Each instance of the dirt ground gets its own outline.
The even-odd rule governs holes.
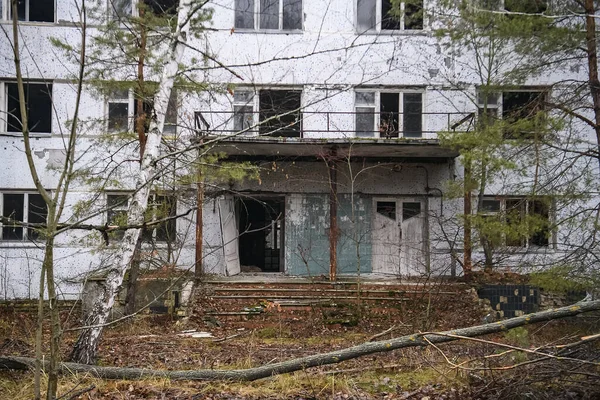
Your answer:
[[[221,382],[179,382],[162,379],[148,379],[140,381],[104,381],[87,376],[72,375],[61,377],[60,394],[65,399],[414,399],[497,399],[501,398],[568,399],[600,399],[600,348],[593,344],[569,354],[570,358],[584,358],[587,362],[559,361],[498,347],[491,343],[464,340],[437,347],[414,348],[363,357],[341,363],[247,383]],[[394,311],[387,314],[382,306],[359,306],[353,310],[358,316],[349,323],[343,320],[334,323],[326,318],[323,310],[315,309],[308,313],[294,313],[272,306],[259,316],[248,316],[216,324],[201,316],[180,320],[165,316],[144,315],[125,323],[106,329],[99,352],[99,365],[164,369],[244,369],[361,344],[392,327],[393,331],[376,339],[382,339],[416,332],[442,330],[480,324],[485,310],[467,293],[452,300],[417,301],[404,306],[401,315]],[[521,328],[504,334],[486,337],[485,340],[529,349],[572,342],[582,336],[598,332],[598,317],[586,317]],[[34,315],[4,307],[0,315],[0,354],[32,356],[35,330]],[[30,399],[34,378],[29,372],[0,372],[0,399]],[[64,311],[63,356],[67,357],[78,333],[67,329],[77,325],[75,314]],[[211,338],[197,338],[183,331],[210,332]],[[79,390],[86,392],[74,397]]]

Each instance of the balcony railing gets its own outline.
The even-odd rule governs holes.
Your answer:
[[[290,110],[275,114],[271,112],[249,111],[247,106],[235,111],[195,111],[195,129],[199,135],[233,135],[301,138],[387,138],[436,139],[439,131],[469,131],[474,123],[474,114],[466,112],[427,112],[419,113],[322,111]]]

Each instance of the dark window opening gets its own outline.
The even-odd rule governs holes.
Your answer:
[[[287,90],[261,90],[259,96],[260,107],[259,112],[260,124],[259,135],[279,137],[301,137],[301,91]]]
[[[403,221],[405,221],[411,218],[418,216],[421,212],[421,203],[419,202],[403,202],[402,207],[403,205]]]
[[[529,239],[530,245],[541,246],[545,247],[549,246],[550,229],[549,222],[549,207],[546,202],[539,200],[530,200],[528,203],[528,212],[529,216],[535,217],[535,221],[531,222],[535,224],[535,229],[532,229]]]
[[[150,9],[152,13],[158,16],[166,16],[164,15],[172,16],[176,15],[178,10],[179,0],[144,0],[144,2],[149,9]]]
[[[404,115],[403,128],[403,136],[417,138],[422,136],[422,93],[405,93],[404,98],[403,111]]]
[[[44,22],[54,22],[55,20],[54,0],[17,0],[17,16],[19,21]],[[11,10],[10,2],[8,1],[9,10]]]
[[[146,223],[160,221],[161,223],[153,224],[142,231],[142,240],[149,242],[154,241],[172,243],[176,240],[176,215],[176,200],[174,196],[158,195],[153,195],[149,200],[148,210],[146,216]]]
[[[19,223],[45,224],[47,220],[47,207],[41,195],[33,193],[29,194],[19,194],[3,194],[3,199],[2,216],[10,219],[15,222],[2,224],[2,240],[19,240],[30,239],[34,240],[40,238],[40,229],[32,227],[25,228]]]
[[[381,11],[382,15],[381,28],[383,30],[397,30],[401,29],[401,23],[400,19],[392,12],[392,5],[391,0],[382,0]]]
[[[380,93],[380,137],[389,138],[394,138],[399,136],[399,116],[400,98],[399,93]]]
[[[129,103],[109,102],[108,107],[108,127],[109,131],[125,131],[128,129],[128,125]]]
[[[376,212],[381,215],[393,220],[396,220],[396,202],[394,201],[377,201],[376,206]]]
[[[408,0],[405,2],[404,17],[404,30],[422,30],[424,25],[423,22],[423,0]]]
[[[533,138],[537,129],[541,128],[536,120],[537,115],[544,110],[545,92],[519,91],[516,92],[504,92],[502,98],[502,117],[508,124],[505,128],[504,136],[507,138]]]
[[[125,226],[127,223],[128,197],[127,195],[107,195],[107,224],[110,226]],[[109,233],[110,237],[117,240],[122,240],[125,230],[114,230]]]
[[[28,120],[28,131],[34,133],[51,133],[52,107],[52,85],[41,83],[25,83],[24,86],[26,109]],[[7,128],[8,132],[22,132],[22,119],[21,110],[19,102],[18,88],[16,83],[6,83],[7,103],[7,110],[8,114],[7,123]]]
[[[522,199],[506,199],[506,221],[509,226],[517,227],[522,224],[523,218],[525,214],[525,208],[526,202]],[[523,247],[526,245],[526,238],[518,232],[508,232],[506,239],[506,246]]]
[[[542,13],[546,11],[548,7],[547,0],[504,0],[504,7],[506,11],[513,12],[532,14],[537,14]]]
[[[28,223],[39,224],[45,224],[47,221],[47,206],[41,195],[37,194],[28,194]],[[39,229],[31,228],[27,228],[27,237],[30,239],[35,240],[40,238],[40,233]]]
[[[241,268],[242,272],[278,272],[283,271],[283,262],[282,251],[283,247],[284,207],[284,198],[255,199],[239,198],[236,203],[239,233],[239,251]]]

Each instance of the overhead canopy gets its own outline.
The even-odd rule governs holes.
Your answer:
[[[223,152],[234,158],[316,158],[336,152],[337,156],[342,157],[372,158],[376,159],[383,158],[414,159],[428,159],[439,162],[457,157],[458,151],[440,146],[439,141],[435,139],[407,139],[403,138],[389,139],[356,138],[348,139],[339,138],[323,139],[298,138],[257,137],[237,136],[219,141],[211,148],[217,152]],[[211,137],[204,141],[209,143],[217,137]]]

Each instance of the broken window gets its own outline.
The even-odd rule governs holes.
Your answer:
[[[176,200],[175,196],[154,194],[149,197],[148,209],[146,215],[146,223],[157,221],[162,221],[143,230],[142,237],[144,241],[167,242],[174,242],[176,239]]]
[[[301,137],[301,91],[297,90],[261,90],[259,93],[259,116],[260,124],[259,131],[260,135],[280,137]]]
[[[381,215],[386,217],[392,220],[396,220],[396,202],[394,201],[377,201],[376,204],[376,212]]]
[[[234,24],[235,28],[245,29],[284,30],[301,30],[303,17],[302,8],[302,0],[235,0],[235,11]]]
[[[419,202],[403,202],[402,205],[403,209],[402,210],[402,220],[405,221],[411,218],[419,216],[421,212],[421,203]]]
[[[362,32],[370,30],[423,30],[423,0],[405,0],[398,2],[395,9],[391,0],[357,0],[357,22],[358,30]]]
[[[46,83],[24,83],[24,91],[26,106],[28,125],[28,131],[34,133],[51,133],[52,109],[52,84]],[[22,132],[22,119],[17,83],[6,83],[7,111],[7,132]]]
[[[521,138],[534,138],[536,130],[540,130],[544,124],[544,104],[546,100],[547,91],[540,91],[520,90],[500,92],[488,92],[480,89],[477,94],[477,103],[479,120],[479,124],[492,125],[501,117],[504,122],[504,137],[508,139]]]
[[[506,246],[515,247],[529,247],[533,246],[544,247],[548,247],[550,243],[551,232],[550,223],[550,205],[548,200],[539,198],[537,199],[515,198],[504,198],[484,199],[481,214],[487,218],[495,216],[505,221],[507,225],[507,230],[502,241]]]
[[[41,195],[34,193],[2,193],[0,197],[2,204],[2,216],[11,220],[13,223],[9,222],[0,224],[3,240],[35,240],[40,238],[40,234],[41,228],[35,227],[25,227],[20,223],[29,224],[45,224],[47,219],[47,207]]]
[[[234,129],[234,133],[243,132],[241,131],[249,132],[254,125],[254,92],[249,90],[236,90],[234,93],[234,113],[233,117]]]
[[[55,22],[55,0],[17,0],[17,15],[19,21],[42,22]],[[10,1],[7,0],[8,18],[11,19],[11,13],[12,9]],[[0,0],[0,16],[2,9],[2,5]]]
[[[543,116],[545,97],[545,92],[535,91],[512,91],[502,93],[502,117],[507,123],[504,134],[505,138],[524,138],[529,139],[535,137],[536,131],[543,127]]]

